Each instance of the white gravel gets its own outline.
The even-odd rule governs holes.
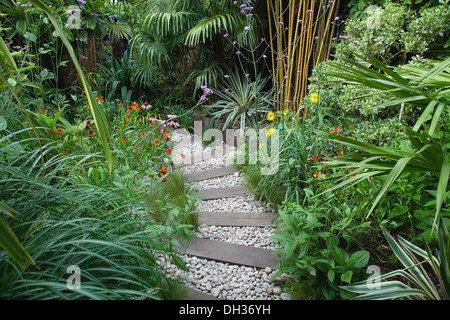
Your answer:
[[[184,256],[183,259],[188,271],[183,271],[171,263],[169,259],[162,259],[161,262],[165,265],[167,274],[173,279],[183,279],[186,285],[206,293],[211,294],[220,299],[235,300],[289,300],[290,298],[288,294],[282,292],[281,286],[274,286],[271,278],[275,275],[276,271],[268,267],[263,269],[252,267],[235,265],[196,257]],[[283,275],[274,280],[281,282],[286,280],[287,276]]]
[[[237,171],[235,174],[209,179],[193,182],[189,184],[191,189],[214,189],[228,187],[233,187],[245,184],[245,179],[240,176]]]
[[[247,226],[243,227],[231,226],[209,226],[203,225],[198,228],[198,232],[197,236],[202,238],[222,241],[230,243],[261,248],[272,250],[274,250],[278,247],[269,238],[275,229],[274,227],[265,227]]]
[[[265,212],[265,209],[255,196],[237,196],[230,198],[223,198],[211,200],[204,200],[197,203],[197,209],[203,212]]]

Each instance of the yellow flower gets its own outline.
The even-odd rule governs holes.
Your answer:
[[[283,113],[284,116],[287,116],[288,115],[289,109],[285,109]]]
[[[313,103],[317,103],[319,100],[319,95],[317,93],[313,93],[310,99],[311,102]]]
[[[274,128],[270,128],[267,132],[267,135],[268,137],[272,135],[274,131]]]
[[[273,121],[275,118],[275,114],[273,112],[269,112],[267,115],[267,119],[270,121]]]

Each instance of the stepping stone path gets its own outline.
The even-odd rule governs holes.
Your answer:
[[[273,209],[267,208],[245,187],[243,178],[232,163],[236,149],[220,143],[226,152],[213,155],[211,147],[203,148],[199,142],[189,144],[181,148],[174,148],[173,160],[176,168],[183,170],[186,182],[192,193],[202,200],[196,205],[199,212],[199,226],[195,236],[187,243],[183,243],[180,249],[188,271],[183,271],[166,261],[168,275],[183,279],[189,290],[187,300],[210,300],[214,299],[237,300],[272,300],[289,299],[289,295],[282,292],[281,288],[270,281],[280,260],[273,253],[276,247],[269,237],[274,228],[273,223],[277,217]],[[190,157],[190,161],[186,161],[187,155],[204,153],[205,157]],[[176,142],[184,137],[171,137]],[[277,280],[283,281],[283,276]],[[183,153],[183,159],[179,156]]]

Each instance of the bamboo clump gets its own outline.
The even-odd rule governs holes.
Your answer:
[[[308,80],[311,70],[321,62],[329,58],[332,38],[335,31],[334,22],[339,6],[339,0],[331,1],[297,0],[267,0],[267,6],[269,21],[270,42],[272,58],[272,71],[275,90],[276,111],[282,112],[287,109],[299,116],[302,108],[302,101],[307,93]],[[303,117],[309,116],[306,107],[303,111]]]

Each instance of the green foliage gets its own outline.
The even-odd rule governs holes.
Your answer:
[[[429,299],[434,300],[449,299],[450,288],[449,275],[450,277],[449,256],[450,239],[448,233],[447,226],[440,220],[435,233],[437,236],[438,248],[434,254],[428,245],[425,250],[400,237],[396,242],[391,235],[383,230],[386,237],[393,251],[404,267],[404,269],[395,270],[386,274],[373,277],[370,281],[365,283],[359,282],[349,286],[344,286],[343,289],[359,294],[356,299],[380,300],[393,299],[418,299],[422,300]],[[427,263],[430,265],[435,277],[439,282],[439,286],[441,290],[438,291],[429,274],[423,264]],[[397,277],[405,280],[406,283],[397,280],[387,281],[386,280],[393,277]],[[417,257],[418,256],[424,260],[420,261]]]
[[[450,12],[447,0],[438,5],[430,7],[425,6],[417,11],[410,6],[385,0],[382,6],[369,7],[364,16],[358,19],[349,19],[345,27],[345,34],[341,36],[341,40],[336,47],[336,52],[350,58],[355,51],[358,55],[366,54],[378,59],[385,63],[404,64],[414,55],[441,56],[446,46],[445,41],[450,30],[449,18]]]
[[[258,76],[254,81],[251,81],[248,76],[240,77],[237,72],[228,78],[228,82],[229,86],[221,91],[213,91],[220,99],[213,104],[206,107],[216,119],[224,119],[223,131],[229,124],[232,128],[238,123],[240,129],[244,130],[248,126],[256,127],[257,123],[261,120],[261,116],[270,111],[272,103],[272,90],[264,91],[264,88],[268,80]]]
[[[29,267],[27,271],[18,270],[11,258],[1,251],[2,293],[3,299],[173,299],[174,284],[165,277],[164,270],[159,266],[157,253],[162,251],[169,255],[175,254],[171,247],[178,244],[177,237],[189,237],[191,228],[182,217],[191,208],[188,207],[179,214],[179,218],[166,225],[161,225],[152,218],[153,208],[146,200],[154,196],[150,177],[139,177],[137,171],[123,165],[115,169],[111,177],[106,165],[93,154],[79,152],[67,154],[54,153],[54,142],[44,138],[41,152],[30,128],[2,136],[0,143],[0,168],[1,204],[3,211],[21,212],[12,219],[9,214],[5,217],[12,230],[39,268]],[[69,265],[78,265],[82,271],[81,291],[66,289],[66,270]],[[43,156],[48,157],[45,163],[40,161]]]
[[[362,231],[369,226],[369,222],[363,223],[357,227],[349,223],[354,219],[349,211],[338,214],[338,210],[333,210],[331,206],[302,206],[293,202],[286,201],[280,206],[279,215],[280,228],[276,230],[270,238],[283,248],[276,251],[276,255],[282,259],[275,277],[285,272],[291,274],[295,280],[308,281],[310,286],[317,284],[321,285],[323,297],[327,299],[337,299],[336,293],[340,293],[341,299],[350,297],[337,287],[343,284],[350,283],[356,279],[360,279],[365,275],[362,271],[366,266],[369,260],[369,252],[365,250],[347,251],[352,242],[342,243],[341,238],[351,240],[355,231]],[[306,191],[311,194],[311,189]]]

